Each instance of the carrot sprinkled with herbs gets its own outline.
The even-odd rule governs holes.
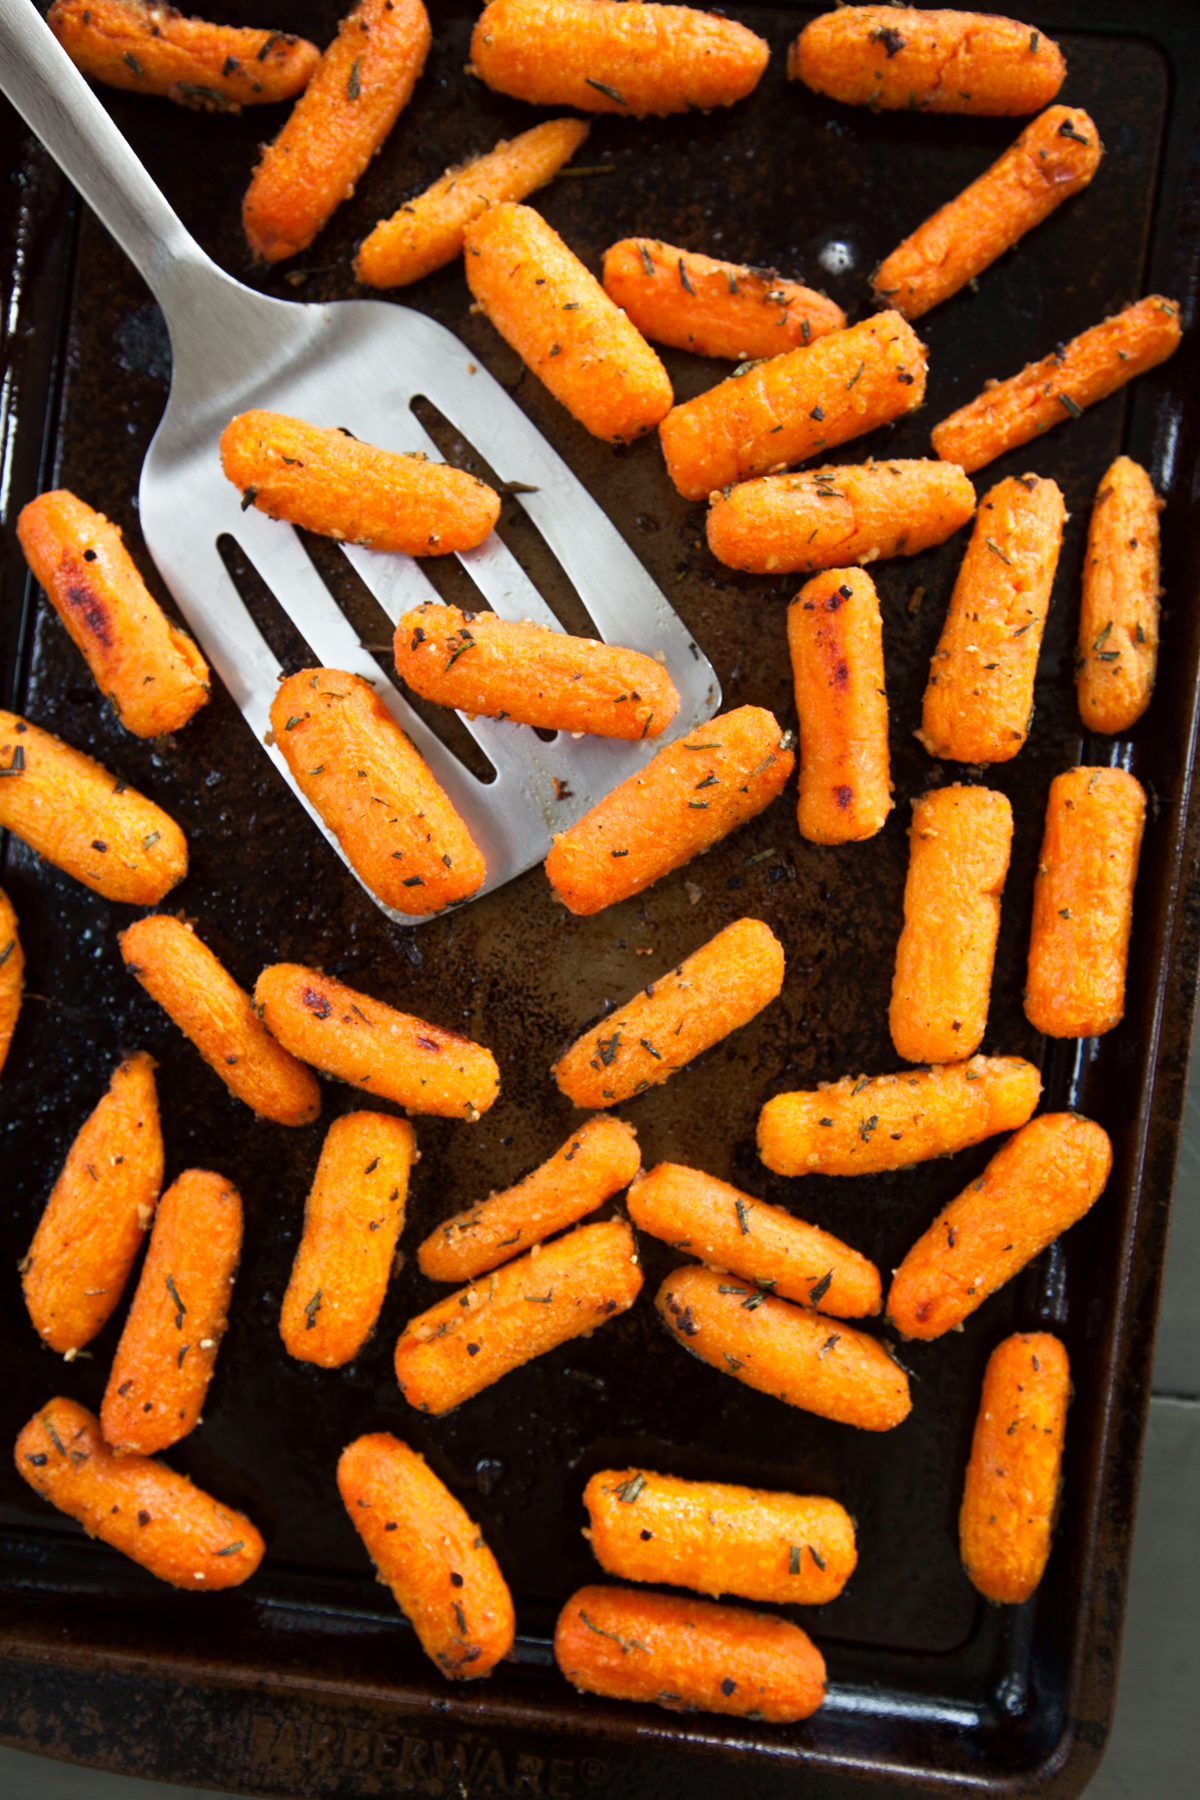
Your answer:
[[[1066,64],[1059,47],[1047,35],[1015,20],[972,12],[866,5],[823,14],[808,25],[789,49],[788,76],[843,103],[879,108],[990,115],[1022,114],[1036,111],[1053,100],[1065,78]]]
[[[1147,710],[1154,684],[1158,657],[1160,617],[1160,548],[1159,515],[1164,503],[1156,496],[1148,473],[1130,458],[1118,456],[1103,477],[1093,505],[1085,557],[1076,668],[1077,695],[1081,717],[1090,730],[1107,733],[1125,732]]]
[[[875,587],[869,574],[860,568],[832,569],[808,582],[788,608],[788,636],[799,721],[800,755],[798,819],[800,835],[813,843],[832,844],[865,840],[881,830],[892,807],[881,614]]]
[[[19,937],[17,916],[8,895],[0,890],[0,1072],[8,1056],[21,1007],[25,961]]]
[[[845,326],[845,312],[824,295],[776,273],[715,259],[655,240],[627,238],[611,246],[604,254],[603,286],[647,339],[705,356],[726,357],[736,361],[766,357],[804,345]]]

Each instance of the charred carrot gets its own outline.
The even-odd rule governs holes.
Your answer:
[[[788,634],[799,721],[800,759],[798,819],[801,836],[814,843],[832,844],[863,840],[878,833],[892,807],[881,615],[874,582],[862,568],[833,569],[805,584],[788,609]]]
[[[466,826],[415,747],[371,685],[358,676],[331,669],[307,669],[281,681],[269,712],[274,739],[300,790],[335,836],[363,884],[383,903],[409,915],[429,915],[476,892],[486,878],[486,865]]]
[[[640,117],[729,106],[751,94],[765,70],[770,52],[767,43],[739,23],[689,7],[642,4],[637,0],[489,0],[474,30],[468,69],[495,91],[537,104],[570,105],[580,110]]]
[[[1002,481],[985,495],[957,578],[939,643],[932,659],[918,739],[932,756],[982,765],[1011,760],[1026,742],[1033,705],[1034,681],[1066,517],[1063,495],[1054,481],[1028,474]]]
[[[342,1452],[337,1471],[339,1493],[379,1575],[414,1628],[425,1652],[448,1679],[480,1679],[511,1651],[515,1632],[515,1616],[511,1594],[492,1553],[465,1510],[417,1452],[390,1434],[376,1433],[358,1438]]]
[[[976,13],[871,5],[825,14],[812,21],[790,48],[787,74],[819,92],[851,105],[990,115],[1022,114],[1039,110],[1055,97],[1065,77],[1066,65],[1058,46],[1042,32],[1011,19]]]
[[[98,1334],[116,1307],[158,1202],[163,1176],[163,1146],[154,1076],[151,1056],[140,1051],[117,1066],[106,1092],[76,1137],[52,1191],[21,1269],[26,1305],[35,1328],[51,1349],[71,1357]]]
[[[1052,1037],[1090,1037],[1111,1030],[1123,1017],[1134,892],[1146,811],[1146,795],[1137,778],[1118,768],[1083,768],[1069,770],[1052,781],[1036,881],[1025,999],[1025,1013],[1035,1028]]]
[[[19,937],[16,913],[7,895],[0,890],[0,1072],[7,1058],[20,1011],[23,991],[24,957]]]
[[[894,420],[923,403],[926,377],[926,350],[899,312],[885,311],[861,323],[818,339],[810,348],[790,351],[739,371],[715,387],[673,408],[660,425],[660,439],[671,479],[684,498],[699,500],[729,485],[782,469]]]
[[[845,312],[825,295],[779,275],[776,271],[751,268],[691,252],[659,241],[627,237],[605,251],[602,277],[605,290],[647,339],[701,355],[741,361],[767,357],[804,345],[846,325]]]
[[[494,1103],[501,1081],[492,1053],[458,1034],[392,1008],[316,970],[295,964],[278,964],[261,972],[254,990],[254,1003],[265,1028],[296,1056],[333,1077],[347,1082],[362,1092],[391,1100],[413,1112],[476,1120]]]
[[[161,809],[88,756],[14,714],[0,711],[0,827],[11,831],[46,860],[107,899],[137,905],[156,905],[183,879],[188,867],[186,838],[176,823]]]
[[[17,1471],[48,1502],[83,1525],[88,1535],[100,1539],[171,1585],[196,1591],[217,1591],[242,1584],[257,1569],[265,1550],[262,1536],[246,1516],[226,1507],[158,1460],[134,1454],[117,1456],[104,1440],[98,1420],[75,1400],[59,1397],[48,1402],[23,1429],[15,1444]]]
[[[443,1222],[421,1245],[417,1257],[423,1274],[437,1281],[462,1281],[471,1279],[525,1252],[531,1245],[575,1223],[630,1184],[641,1164],[634,1128],[622,1120],[602,1117],[590,1119],[547,1161],[514,1186]]]
[[[475,715],[504,718],[539,728],[570,731],[623,739],[654,738],[661,733],[674,717],[680,699],[668,673],[654,658],[637,652],[551,630],[529,621],[511,622],[491,612],[471,613],[430,601],[399,618],[393,642],[397,672],[422,698]]]
[[[835,1317],[858,1318],[880,1312],[882,1301],[880,1274],[873,1263],[836,1237],[699,1170],[663,1162],[632,1184],[627,1202],[630,1219],[639,1228],[718,1269],[731,1272],[783,1298],[797,1301]]]
[[[692,1481],[632,1467],[598,1472],[588,1483],[583,1496],[590,1520],[589,1541],[603,1570],[628,1580],[671,1583],[714,1597],[725,1594],[774,1603],[824,1604],[838,1597],[857,1564],[854,1523],[837,1501],[709,1481]]]
[[[119,1455],[129,1452],[150,1456],[187,1436],[198,1422],[223,1336],[242,1243],[242,1204],[237,1190],[219,1174],[191,1168],[171,1184],[159,1203],[145,1262],[113,1362],[100,1415],[105,1439]]]
[[[374,1328],[384,1300],[405,1213],[409,1174],[417,1154],[411,1125],[390,1115],[360,1111],[337,1118],[327,1134],[305,1209],[304,1227],[281,1310],[280,1334],[291,1356],[324,1367],[341,1367],[353,1360]]]
[[[1000,1132],[1014,1129],[1030,1119],[1042,1090],[1038,1068],[1021,1058],[975,1056],[967,1061],[882,1076],[847,1076],[835,1083],[819,1084],[816,1090],[779,1094],[763,1105],[758,1124],[758,1149],[765,1166],[780,1174],[856,1175],[894,1169],[959,1151]]]
[[[378,288],[412,284],[462,254],[465,228],[489,206],[521,200],[550,180],[584,142],[591,127],[583,121],[565,118],[545,122],[461,166],[450,169],[420,196],[404,203],[390,218],[380,221],[360,246],[353,266],[360,282]]]
[[[959,1518],[960,1553],[968,1578],[985,1597],[997,1603],[1020,1604],[1035,1591],[1046,1566],[1058,1503],[1067,1411],[1072,1396],[1068,1355],[1060,1340],[1048,1333],[1010,1335],[992,1352],[985,1374]]]
[[[484,212],[467,227],[464,238],[466,278],[477,306],[557,400],[593,435],[613,443],[626,443],[652,430],[673,406],[673,393],[667,373],[655,352],[549,224],[532,208],[505,202]]]
[[[595,1328],[633,1305],[643,1283],[633,1232],[623,1220],[585,1225],[497,1269],[408,1322],[395,1347],[395,1373],[406,1400],[419,1411],[440,1416],[529,1361]]]
[[[1144,468],[1123,455],[1117,458],[1103,477],[1092,510],[1084,569],[1076,673],[1079,708],[1084,724],[1093,731],[1115,733],[1127,730],[1146,711],[1154,685],[1159,645],[1160,599],[1160,539],[1158,515],[1163,507]]]
[[[973,471],[1082,412],[1173,355],[1181,336],[1177,303],[1154,294],[1127,307],[1009,379],[986,383],[983,393],[937,425],[931,435],[936,455]]]
[[[544,866],[553,888],[572,913],[592,915],[663,878],[764,810],[782,790],[794,766],[791,734],[784,734],[771,712],[755,707],[743,707],[717,717],[661,751],[641,771],[615,788],[565,833],[557,834]]]
[[[552,1073],[561,1091],[581,1107],[601,1108],[621,1103],[663,1082],[706,1050],[752,1020],[781,993],[784,976],[784,950],[770,928],[761,921],[744,918],[729,925],[673,969],[653,979],[645,989],[576,1041],[554,1066]]]

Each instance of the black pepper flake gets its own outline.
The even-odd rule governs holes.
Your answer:
[[[810,418],[818,422],[823,422],[826,416],[822,406],[816,405],[810,413]]]
[[[905,45],[906,41],[898,31],[886,27],[878,29],[871,34],[871,41],[880,42],[883,46],[890,61]]]
[[[721,1683],[721,1693],[727,1697],[731,1696],[736,1691],[737,1683],[730,1677],[725,1677]]]

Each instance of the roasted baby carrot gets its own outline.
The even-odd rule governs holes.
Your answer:
[[[663,1162],[632,1184],[627,1201],[630,1218],[637,1227],[718,1269],[728,1271],[786,1299],[794,1300],[836,1317],[856,1318],[879,1313],[883,1301],[879,1272],[873,1263],[836,1237],[699,1170]]]
[[[972,472],[1010,450],[1023,445],[1103,399],[1172,355],[1181,338],[1177,303],[1154,294],[1125,308],[1005,381],[989,381],[977,398],[935,426],[931,435],[936,454]]]
[[[801,836],[814,843],[835,844],[868,839],[881,829],[892,806],[881,614],[874,583],[864,569],[843,567],[819,575],[805,585],[788,609],[788,636],[798,713],[800,758],[798,821]]]
[[[759,920],[743,918],[724,928],[672,970],[654,978],[645,989],[576,1041],[551,1070],[561,1091],[581,1107],[600,1108],[621,1103],[663,1082],[706,1050],[752,1020],[781,993],[784,976],[784,950],[770,928]]]
[[[658,737],[675,715],[680,698],[665,668],[648,655],[551,630],[530,621],[512,622],[490,612],[466,613],[455,607],[427,602],[399,618],[393,642],[397,672],[422,698],[475,715],[504,718],[539,728],[631,739]]]
[[[583,1493],[591,1528],[585,1533],[603,1570],[628,1580],[668,1583],[715,1597],[727,1593],[753,1600],[790,1604],[824,1604],[838,1597],[857,1564],[854,1523],[844,1508],[834,1500],[707,1481],[693,1481],[632,1467],[622,1470],[603,1470],[592,1477]]]
[[[1021,1058],[975,1056],[967,1061],[882,1076],[847,1076],[835,1083],[819,1084],[816,1090],[779,1094],[763,1105],[758,1124],[758,1149],[765,1166],[780,1174],[856,1175],[894,1169],[959,1151],[1000,1132],[1014,1129],[1030,1119],[1042,1090],[1038,1068]]]
[[[46,1501],[82,1524],[87,1533],[119,1551],[170,1585],[201,1592],[238,1586],[256,1571],[265,1550],[262,1536],[246,1516],[224,1506],[185,1477],[155,1459],[134,1454],[116,1455],[103,1438],[98,1420],[75,1400],[61,1397],[49,1401],[22,1430],[16,1442],[15,1459],[18,1472]]]
[[[553,1648],[560,1671],[578,1691],[657,1705],[678,1712],[706,1711],[788,1724],[806,1718],[819,1708],[825,1697],[825,1664],[820,1652],[800,1628],[781,1617],[684,1597],[597,1586],[578,1589],[559,1615]]]
[[[1117,457],[1103,477],[1092,510],[1084,569],[1076,670],[1077,695],[1081,717],[1090,730],[1106,733],[1124,732],[1146,711],[1154,685],[1159,645],[1160,597],[1160,539],[1158,515],[1164,504],[1156,495],[1147,471],[1126,456]]]
[[[590,1332],[632,1305],[644,1283],[633,1233],[623,1220],[585,1225],[497,1269],[408,1322],[395,1347],[395,1373],[406,1400],[419,1411],[439,1415],[449,1411],[518,1367],[576,1337]]]
[[[137,905],[155,905],[184,878],[188,864],[186,838],[176,823],[161,809],[88,756],[12,713],[0,711],[0,827],[13,833],[46,860],[107,899]]]
[[[0,1072],[7,1058],[20,1011],[23,991],[24,957],[19,937],[16,913],[7,895],[0,890]]]
[[[231,27],[180,14],[173,6],[151,0],[55,0],[46,20],[75,65],[94,79],[112,87],[166,97],[191,109],[238,114],[243,105],[270,104],[291,98],[305,87],[319,63],[320,52],[312,43],[284,32]]]
[[[717,717],[656,754],[650,763],[610,792],[565,833],[557,834],[544,866],[553,888],[572,913],[591,915],[651,885],[762,812],[782,790],[794,766],[791,734],[784,734],[769,710],[746,706]]]
[[[912,1410],[907,1377],[884,1343],[851,1326],[771,1295],[768,1290],[698,1265],[688,1265],[667,1276],[654,1301],[666,1326],[686,1349],[721,1372],[797,1408],[865,1430],[886,1431],[900,1424]]]
[[[285,679],[279,685],[270,710],[272,733],[299,789],[334,834],[354,870],[373,895],[399,912],[417,916],[433,913],[476,892],[486,877],[486,865],[466,826],[423,759],[373,687],[361,677],[332,669],[307,669]]]
[[[827,13],[812,21],[789,49],[788,78],[801,80],[812,89],[850,105],[989,115],[1023,114],[1039,110],[1055,97],[1065,77],[1066,65],[1058,46],[1043,33],[1011,19],[978,13],[867,5]]]
[[[350,1518],[363,1541],[379,1576],[412,1624],[427,1655],[448,1679],[470,1680],[487,1676],[512,1648],[516,1619],[510,1591],[477,1526],[420,1454],[389,1433],[375,1433],[358,1438],[342,1452],[337,1473],[339,1491]]]
[[[547,1161],[514,1186],[441,1223],[419,1248],[418,1259],[423,1274],[436,1281],[468,1281],[520,1254],[552,1234],[572,1225],[629,1185],[641,1166],[634,1128],[618,1118],[591,1118]]]
[[[755,269],[684,250],[659,241],[627,237],[605,251],[602,277],[605,290],[647,339],[705,356],[743,360],[768,357],[799,347],[846,325],[845,312],[825,295],[769,270]]]
[[[501,140],[490,152],[449,170],[422,194],[405,203],[388,219],[380,220],[360,246],[353,266],[360,282],[380,289],[414,283],[462,254],[465,228],[486,208],[505,202],[519,201],[549,181],[583,143],[591,127],[583,121],[565,118],[544,122],[512,140]]]
[[[1020,1604],[1034,1592],[1045,1570],[1058,1505],[1067,1412],[1071,1396],[1070,1363],[1062,1342],[1049,1333],[1011,1335],[992,1352],[985,1374],[959,1518],[960,1553],[968,1578],[985,1597],[997,1603]]]
[[[836,565],[868,564],[897,555],[912,555],[943,542],[973,515],[976,503],[974,488],[954,464],[932,460],[871,461],[861,465],[829,466],[801,473],[758,477],[712,495],[706,527],[709,549],[725,565],[755,573],[810,572]]]
[[[264,148],[243,203],[243,228],[252,253],[271,264],[305,250],[341,203],[348,198],[408,102],[423,69],[431,41],[430,21],[422,0],[361,0],[342,22],[279,136]]]
[[[672,408],[660,425],[660,438],[670,477],[683,497],[697,501],[728,485],[782,469],[894,420],[923,403],[926,377],[926,350],[899,312],[885,311],[845,330],[832,332],[811,345],[754,364],[694,398]]]
[[[741,24],[691,7],[644,4],[631,0],[490,0],[475,26],[468,69],[494,90],[535,104],[570,105],[580,110],[640,117],[730,106],[753,91],[767,66],[769,45]]]
[[[302,1126],[317,1118],[321,1102],[319,1085],[311,1070],[292,1056],[265,1031],[248,996],[185,920],[158,913],[140,920],[119,935],[119,943],[126,966],[197,1048],[203,1058],[236,1097],[246,1103],[259,1116],[283,1125]]]
[[[198,1423],[224,1333],[242,1242],[242,1204],[237,1190],[221,1175],[192,1168],[181,1175],[161,1197],[139,1282],[112,1365],[100,1415],[105,1439],[119,1455],[131,1451],[148,1457],[187,1436]]]
[[[341,1367],[353,1360],[373,1330],[382,1307],[405,1214],[409,1174],[416,1157],[414,1132],[408,1122],[380,1113],[356,1112],[336,1119],[327,1134],[305,1209],[304,1226],[281,1309],[280,1334],[290,1356],[325,1367]]]
[[[494,1103],[501,1081],[492,1053],[458,1034],[392,1008],[310,967],[280,963],[261,972],[254,990],[254,1004],[266,1029],[298,1058],[365,1093],[392,1100],[412,1112],[476,1120]]]
[[[1123,1017],[1134,892],[1146,811],[1146,794],[1137,779],[1119,768],[1082,768],[1069,770],[1052,781],[1036,880],[1025,998],[1025,1013],[1035,1028],[1052,1037],[1091,1037],[1112,1029]]]
[[[1088,1211],[1105,1187],[1113,1162],[1109,1138],[1100,1126],[1076,1113],[1053,1113],[1032,1120],[1015,1133],[990,1161],[984,1173],[951,1202],[907,1254],[895,1275],[887,1300],[887,1317],[905,1337],[932,1341],[953,1329]]]
[[[1003,890],[1008,871],[1013,831],[1012,807],[1005,796],[988,789],[955,785],[927,792],[913,801],[909,863],[904,902],[904,923],[897,949],[889,1017],[892,1041],[900,1057],[912,1062],[947,1063],[975,1053],[986,1028]]]
[[[939,643],[932,659],[918,739],[932,756],[982,765],[1011,760],[1026,742],[1033,705],[1034,681],[1066,517],[1063,495],[1054,481],[1028,474],[1002,481],[985,495],[957,578]]]
[[[163,1176],[163,1146],[152,1057],[140,1051],[117,1066],[106,1093],[77,1135],[49,1198],[21,1268],[26,1305],[36,1330],[50,1348],[71,1357],[98,1334],[116,1307],[158,1202]]]
[[[550,225],[532,208],[506,202],[486,210],[465,229],[465,274],[477,307],[562,405],[593,435],[612,443],[626,443],[652,430],[673,406],[671,382],[658,356]]]

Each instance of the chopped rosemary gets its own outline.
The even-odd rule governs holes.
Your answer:
[[[649,252],[644,244],[639,244],[639,248],[645,272],[648,277],[655,277],[655,268],[653,260]]]
[[[322,1301],[323,1289],[319,1287],[310,1300],[303,1309],[307,1318],[306,1330],[314,1329],[316,1325],[316,1314],[320,1309]]]
[[[355,60],[352,65],[347,85],[347,95],[350,100],[357,100],[361,95],[361,60]]]
[[[740,1231],[742,1235],[750,1235],[750,1226],[748,1220],[747,1208],[745,1202],[740,1198],[734,1203]]]
[[[1077,419],[1081,417],[1084,409],[1070,396],[1065,393],[1060,393],[1057,397],[1073,419]]]
[[[633,1504],[636,1500],[646,1485],[646,1477],[639,1471],[630,1480],[618,1487],[615,1491],[618,1501],[625,1504]]]
[[[182,1330],[183,1317],[187,1310],[179,1294],[172,1274],[167,1274],[165,1281],[166,1287],[177,1309],[176,1327]]]
[[[585,82],[620,106],[626,106],[628,103],[619,91],[610,85],[590,77],[585,77]]]
[[[1011,560],[1000,548],[991,537],[985,537],[985,542],[990,549],[1008,566],[1012,566]]]
[[[817,1306],[828,1292],[832,1282],[833,1271],[831,1268],[825,1275],[809,1292],[809,1299],[812,1306]]]
[[[683,257],[681,255],[678,260],[678,267],[679,279],[682,287],[691,295],[695,296],[695,291],[688,277],[685,266]]]

